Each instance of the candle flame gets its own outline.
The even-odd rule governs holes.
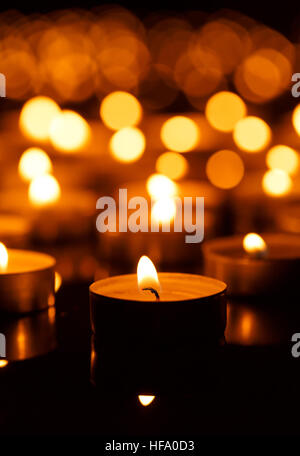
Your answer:
[[[152,261],[146,256],[142,256],[138,263],[137,270],[137,274],[138,286],[141,291],[146,289],[151,291],[151,289],[155,290],[157,294],[160,289],[160,284],[157,273],[156,269]]]
[[[45,175],[39,176],[31,181],[29,188],[28,194],[30,202],[35,206],[46,206],[57,202],[60,197],[61,193],[60,187],[58,182],[53,175],[46,174]]]
[[[70,153],[77,152],[87,144],[90,138],[91,133],[89,125],[82,116],[74,111],[69,110],[65,110],[56,115],[50,124],[49,134],[52,145],[58,150],[65,153]]]
[[[293,183],[291,178],[287,172],[281,169],[275,169],[271,169],[266,172],[263,177],[262,184],[263,189],[266,194],[271,196],[278,197],[283,196],[287,194],[291,191],[292,185]]]
[[[5,270],[7,266],[8,262],[8,252],[5,246],[1,241],[0,243],[0,270]]]
[[[59,290],[62,284],[62,276],[57,272],[55,272],[55,293]]]
[[[140,402],[143,406],[147,406],[151,404],[155,398],[155,396],[153,395],[139,395],[138,398]]]
[[[5,359],[1,359],[0,362],[0,368],[6,367],[8,365],[8,361]]]
[[[176,196],[178,192],[178,188],[175,182],[166,176],[162,174],[152,174],[148,179],[146,185],[147,190],[150,196],[155,200],[162,198],[168,198]]]
[[[33,147],[26,150],[22,155],[19,162],[18,170],[20,175],[23,180],[29,182],[33,179],[41,175],[48,174],[52,172],[52,164],[50,159],[46,153],[41,148]]]
[[[169,222],[174,219],[176,212],[176,206],[175,202],[173,198],[163,198],[165,197],[158,199],[154,204],[152,208],[151,214],[157,222],[164,223]]]
[[[245,251],[252,256],[256,257],[257,258],[265,256],[267,252],[267,246],[263,238],[257,234],[255,233],[249,233],[244,237],[243,242],[243,246]]]

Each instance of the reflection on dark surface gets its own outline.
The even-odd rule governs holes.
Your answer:
[[[289,302],[287,298],[283,298],[279,300],[274,297],[263,300],[258,298],[254,301],[245,299],[236,300],[232,299],[228,300],[227,309],[227,326],[225,334],[226,340],[228,344],[233,344],[242,346],[283,345],[290,343],[292,334],[299,331],[300,309],[297,303]]]
[[[165,356],[164,372],[161,376],[153,375],[157,388],[123,388],[131,374],[130,367],[125,359],[122,366],[117,366],[116,359],[108,352],[105,357],[110,360],[110,371],[104,371],[104,366],[99,367],[99,375],[107,376],[114,381],[94,387],[90,381],[90,359],[91,355],[89,313],[87,284],[69,286],[63,285],[57,297],[56,319],[57,333],[57,349],[42,356],[11,364],[0,370],[0,382],[5,394],[1,398],[0,420],[2,432],[10,434],[35,434],[126,435],[142,436],[165,435],[178,435],[278,433],[285,434],[298,431],[297,411],[300,405],[298,390],[300,378],[300,361],[291,357],[290,348],[279,345],[244,345],[247,334],[255,334],[252,328],[258,328],[261,335],[266,328],[273,328],[267,318],[268,308],[256,315],[265,316],[257,326],[251,326],[251,318],[242,325],[243,318],[238,318],[240,307],[230,307],[227,336],[236,344],[228,343],[222,349],[218,358],[212,359],[208,350],[206,358],[196,353],[188,353],[184,365],[177,356]],[[150,406],[143,406],[138,399],[138,395],[156,395]],[[273,330],[274,338],[279,327],[279,313]],[[238,345],[238,338],[243,333],[244,343]],[[113,375],[113,368],[119,371],[118,375]],[[139,360],[135,371],[141,367]],[[256,341],[252,335],[251,344]],[[250,312],[250,308],[245,306],[246,311]]]
[[[0,331],[6,336],[6,343],[7,359],[10,361],[18,361],[43,355],[55,349],[57,344],[56,337],[56,326],[55,328],[56,312],[55,307],[49,307],[48,309],[18,318],[8,317],[4,318],[2,315],[0,326]]]

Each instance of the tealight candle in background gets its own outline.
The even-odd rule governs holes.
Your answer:
[[[138,266],[138,277],[134,274],[112,277],[93,283],[90,287],[90,299],[91,321],[93,333],[92,358],[92,381],[97,382],[97,377],[102,375],[101,368],[110,362],[119,373],[123,372],[121,382],[125,380],[124,372],[128,371],[130,376],[136,376],[135,383],[143,379],[146,383],[158,375],[157,371],[165,364],[165,369],[170,368],[170,360],[177,356],[176,366],[180,370],[180,363],[197,353],[209,358],[208,352],[213,353],[222,345],[226,321],[225,283],[204,276],[175,273],[161,273],[157,275],[154,265],[149,258],[142,256]]]
[[[184,197],[192,197],[192,211],[195,216],[195,207],[196,197],[204,197],[204,219],[199,222],[204,225],[204,238],[211,238],[222,230],[224,214],[224,195],[207,182],[203,181],[185,180],[176,182],[160,174],[154,174],[145,182],[141,181],[131,182],[120,186],[127,190],[127,201],[134,197],[139,196],[146,198],[148,205],[148,232],[131,233],[129,229],[125,232],[113,232],[99,233],[99,257],[108,263],[120,265],[125,262],[130,268],[137,262],[139,257],[145,252],[158,264],[169,268],[175,265],[186,265],[196,271],[201,266],[201,249],[195,254],[195,245],[186,243],[186,233],[184,229],[184,219],[182,223],[182,232],[174,232],[174,221],[177,209],[173,197],[180,196],[183,205]],[[160,223],[170,223],[170,232],[151,232],[151,218]],[[115,194],[115,200],[119,201],[119,194]],[[151,208],[151,197],[154,203]]]
[[[89,235],[94,231],[94,226],[95,205],[96,199],[93,193],[88,191],[73,189],[65,191],[61,189],[59,184],[53,175],[46,174],[31,181],[28,192],[13,190],[3,191],[0,206],[1,210],[13,214],[22,214],[32,225],[32,237],[38,241],[47,242],[53,242],[59,239],[66,239],[68,240]]]
[[[228,291],[229,295],[258,296],[280,295],[285,300],[288,296],[292,299],[299,294],[300,252],[300,237],[295,235],[279,233],[275,234],[263,234],[259,236],[254,233],[245,237],[241,236],[235,236],[207,241],[203,246],[204,253],[205,273],[224,281],[228,284]]]
[[[0,242],[0,311],[18,314],[44,309],[55,304],[55,259],[48,255],[41,253],[23,250],[8,249]]]

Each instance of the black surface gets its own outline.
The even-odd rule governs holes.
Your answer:
[[[191,356],[190,365],[181,375],[181,387],[177,377],[162,391],[152,391],[157,396],[150,406],[142,407],[136,395],[146,392],[127,389],[125,384],[126,372],[104,388],[93,386],[90,382],[90,333],[87,284],[74,284],[59,291],[57,306],[57,336],[58,348],[47,355],[29,360],[12,363],[0,370],[0,424],[1,434],[18,435],[42,435],[65,434],[115,436],[140,436],[167,435],[176,436],[279,434],[297,434],[300,430],[298,424],[300,365],[300,359],[291,357],[291,343],[273,346],[250,346],[226,345],[216,365],[208,372],[206,363],[202,363],[197,356]],[[104,378],[109,372],[103,372]]]

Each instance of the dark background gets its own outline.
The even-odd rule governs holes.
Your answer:
[[[193,0],[169,1],[139,1],[97,2],[94,0],[66,0],[62,1],[56,0],[51,1],[28,1],[3,2],[0,6],[0,10],[17,9],[25,13],[40,12],[47,12],[55,9],[74,8],[91,8],[103,5],[115,4],[123,6],[131,10],[141,18],[141,19],[150,13],[160,11],[176,12],[181,14],[188,10],[198,10],[210,13],[214,13],[221,9],[231,9],[247,15],[286,34],[290,34],[293,30],[298,28],[299,21],[300,5],[295,2],[264,2],[258,3],[250,1],[245,2],[241,1],[231,1],[227,2],[215,1],[197,1]]]

